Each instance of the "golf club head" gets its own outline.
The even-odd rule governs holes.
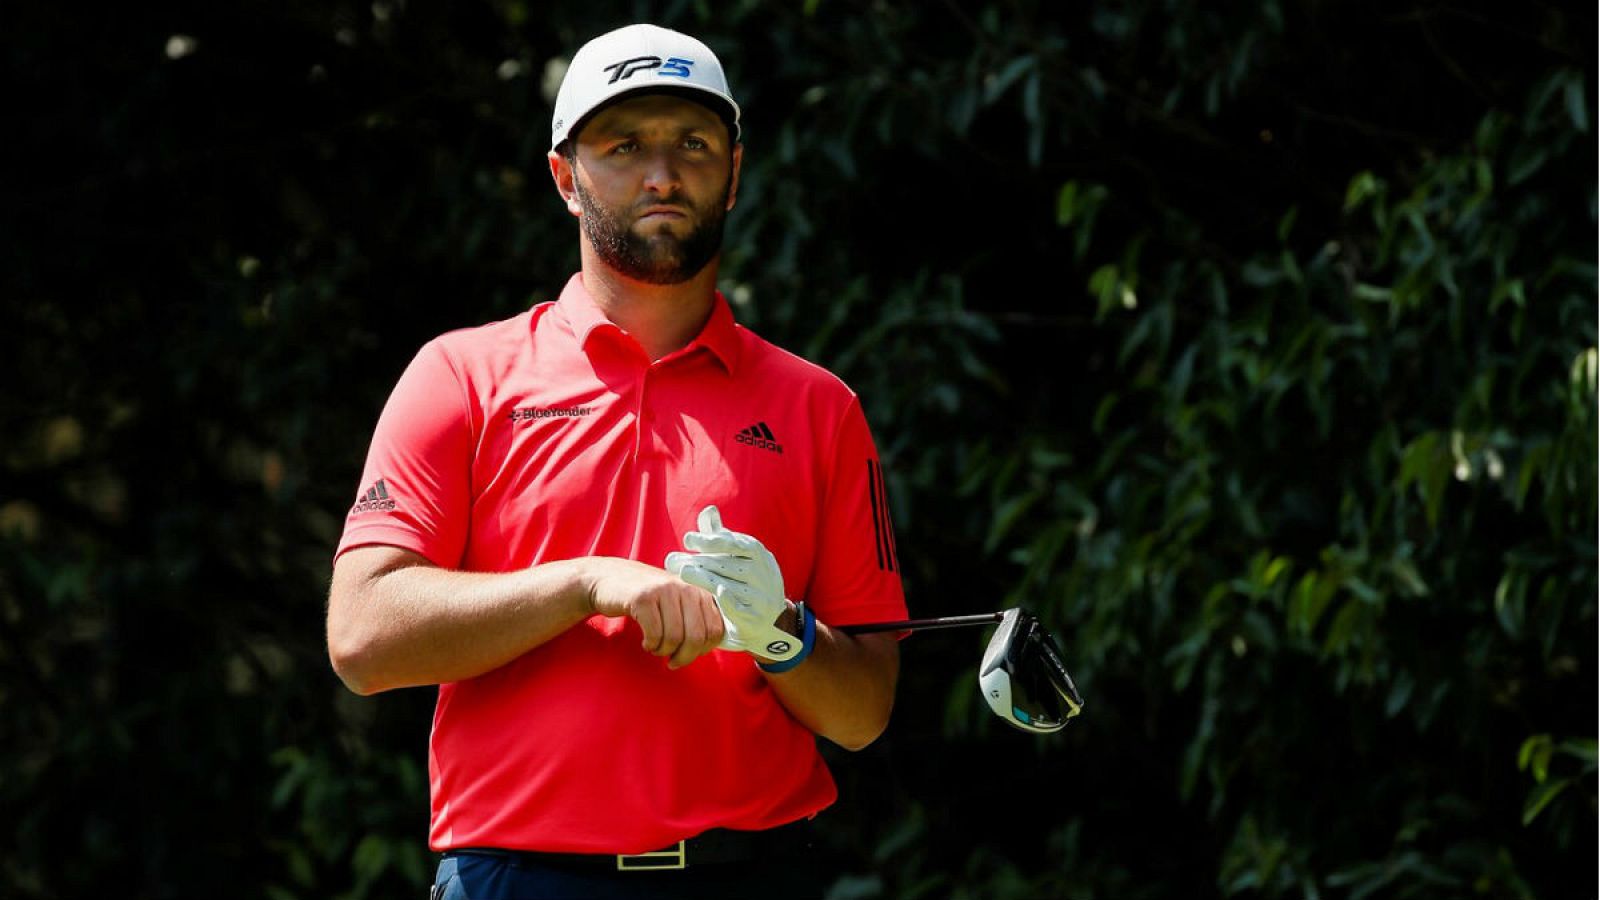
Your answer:
[[[979,669],[979,683],[986,701],[997,715],[1018,729],[1034,733],[1051,733],[1059,730],[1081,711],[1082,699],[1065,667],[1053,638],[1032,614],[1018,607],[1004,612],[999,626],[991,638]]]

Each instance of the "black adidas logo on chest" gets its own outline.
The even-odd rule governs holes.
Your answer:
[[[774,453],[783,454],[783,448],[767,424],[763,421],[746,428],[737,433],[735,439],[738,443]]]

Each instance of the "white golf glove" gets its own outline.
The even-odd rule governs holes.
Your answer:
[[[788,608],[781,571],[773,555],[753,536],[724,528],[716,505],[704,508],[698,516],[698,530],[684,535],[684,546],[689,552],[668,553],[665,568],[686,582],[712,592],[724,620],[725,634],[719,648],[747,652],[780,662],[790,660],[802,651],[802,639],[776,627],[776,622]]]

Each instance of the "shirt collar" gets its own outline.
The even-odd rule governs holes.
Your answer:
[[[606,329],[618,335],[625,334],[619,326],[609,320],[598,306],[584,284],[580,272],[571,276],[555,304],[571,328],[575,338],[580,346],[585,346],[597,330]],[[716,291],[711,314],[702,330],[678,355],[685,355],[702,346],[711,353],[731,375],[738,364],[740,343],[737,324],[734,319],[729,304],[721,292]]]

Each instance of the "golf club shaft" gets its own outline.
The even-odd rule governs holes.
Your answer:
[[[990,625],[1000,621],[1002,613],[983,614],[861,624],[842,626],[838,629],[848,634],[863,634],[896,631],[910,631]]]

